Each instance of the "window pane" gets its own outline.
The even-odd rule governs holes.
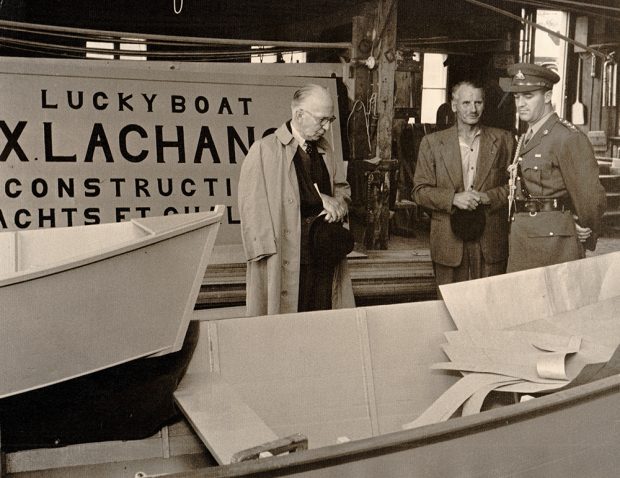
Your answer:
[[[559,116],[563,116],[564,111],[564,92],[566,67],[565,63],[566,55],[566,47],[567,43],[548,33],[538,29],[535,36],[534,55],[534,62],[547,67],[556,72],[562,80],[553,87],[552,103]],[[537,10],[536,17],[537,23],[563,35],[568,35],[568,14],[560,11],[544,10]]]
[[[443,64],[446,58],[446,55],[440,54],[424,54],[423,75],[423,88],[445,88],[447,79],[447,69]]]
[[[439,54],[424,54],[423,75],[423,83],[421,113],[421,123],[436,123],[436,114],[438,107],[446,101],[447,69],[443,64],[447,55]]]
[[[112,42],[108,42],[86,41],[86,47],[96,49],[106,49],[113,50],[114,47]],[[113,54],[105,54],[94,52],[87,52],[86,55],[87,58],[110,59],[114,58]]]

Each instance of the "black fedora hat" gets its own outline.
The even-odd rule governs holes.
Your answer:
[[[451,229],[455,236],[464,241],[478,240],[484,231],[486,220],[486,215],[483,206],[480,206],[474,210],[467,210],[457,209],[451,214],[450,219]]]

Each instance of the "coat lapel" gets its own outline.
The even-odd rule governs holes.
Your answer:
[[[480,139],[480,145],[476,170],[476,175],[474,179],[474,190],[481,190],[482,186],[488,175],[498,153],[498,138],[486,128],[482,127]]]
[[[521,155],[526,153],[535,147],[539,145],[543,137],[551,130],[553,126],[559,119],[558,115],[555,113],[553,113],[538,130],[530,140],[527,144],[523,145],[521,151]]]
[[[280,142],[283,144],[285,153],[286,168],[289,181],[298,203],[300,200],[300,196],[296,173],[293,164],[293,159],[298,147],[297,142],[292,134],[288,129],[286,122],[278,128],[275,133]]]
[[[456,126],[453,126],[442,133],[440,140],[440,154],[452,182],[455,188],[455,191],[462,191],[464,187],[462,172],[462,166],[459,142]]]

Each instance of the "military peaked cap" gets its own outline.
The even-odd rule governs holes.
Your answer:
[[[555,83],[559,81],[560,77],[553,71],[543,66],[529,63],[518,63],[511,65],[508,69],[508,73],[512,76],[509,78],[500,78],[500,85],[503,91],[516,93],[533,91],[541,89],[551,89]]]

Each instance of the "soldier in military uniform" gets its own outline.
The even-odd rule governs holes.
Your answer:
[[[514,160],[510,168],[510,189],[509,194],[511,227],[509,241],[508,272],[555,264],[585,257],[585,249],[594,250],[601,227],[601,219],[606,207],[605,192],[599,180],[598,165],[591,145],[586,135],[569,122],[558,117],[551,104],[552,88],[560,79],[556,73],[537,64],[518,63],[509,68],[510,78],[501,78],[500,83],[503,90],[514,94],[516,108],[520,119],[529,125],[526,133],[520,138]]]

